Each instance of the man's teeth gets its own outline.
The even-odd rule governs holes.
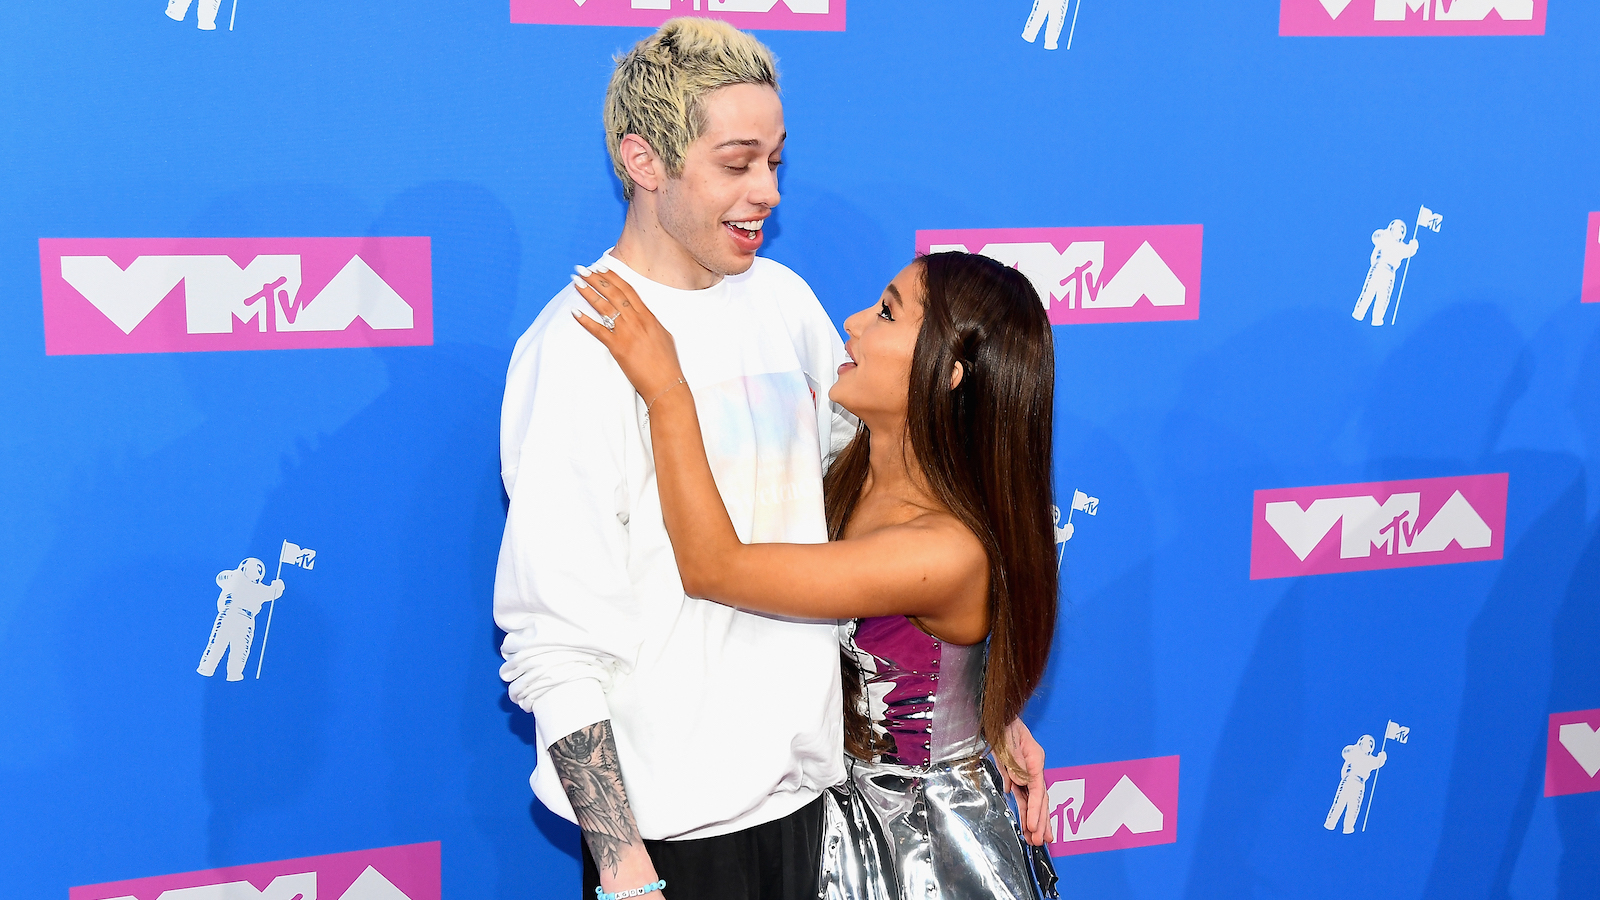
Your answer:
[[[757,232],[761,231],[764,224],[764,220],[752,220],[743,222],[729,222],[728,224],[732,226],[748,232]]]

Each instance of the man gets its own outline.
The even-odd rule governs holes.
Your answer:
[[[1045,48],[1049,50],[1058,49],[1058,39],[1067,18],[1067,10],[1070,0],[1034,0],[1022,37],[1030,43],[1035,41],[1041,26],[1045,26],[1047,19]]]
[[[505,632],[503,674],[513,699],[535,716],[539,742],[533,790],[549,808],[577,823],[584,833],[584,895],[633,891],[666,880],[665,892],[684,898],[814,900],[825,789],[843,779],[839,654],[834,623],[790,621],[740,611],[684,595],[661,516],[646,421],[649,398],[639,398],[602,345],[583,332],[572,313],[595,314],[570,286],[553,299],[517,344],[509,370],[502,422],[502,473],[510,504],[496,581],[496,620]],[[827,539],[820,484],[823,460],[854,433],[857,423],[826,396],[846,355],[832,323],[805,282],[782,265],[755,256],[779,196],[776,174],[786,137],[773,57],[757,40],[718,21],[687,17],[669,22],[619,60],[604,102],[608,150],[629,204],[622,235],[594,266],[625,276],[675,337],[686,379],[694,392],[713,470],[735,526],[746,541],[820,542]]]
[[[1370,258],[1370,267],[1360,296],[1352,314],[1356,320],[1364,319],[1370,306],[1372,310],[1372,326],[1382,326],[1395,288],[1396,272],[1403,262],[1415,255],[1419,246],[1417,239],[1405,240],[1409,228],[1404,221],[1395,219],[1385,228],[1374,231],[1371,238],[1374,248]]]
[[[1341,770],[1341,778],[1334,802],[1325,820],[1325,829],[1334,830],[1341,816],[1344,820],[1343,833],[1352,834],[1360,811],[1365,792],[1365,785],[1372,772],[1383,766],[1387,758],[1386,751],[1380,751],[1374,756],[1375,739],[1370,735],[1362,735],[1354,745],[1346,745],[1341,754],[1344,760]]]
[[[211,635],[197,670],[202,675],[212,677],[225,652],[228,657],[226,681],[241,681],[251,648],[255,619],[263,605],[281,597],[285,585],[280,578],[269,584],[262,584],[265,570],[264,563],[258,559],[246,558],[236,569],[221,571],[215,579],[220,591],[216,604],[218,612]]]
[[[197,25],[200,30],[216,30],[215,20],[220,6],[221,0],[201,0],[197,9]],[[176,21],[183,21],[194,0],[169,0],[166,11],[167,16]]]

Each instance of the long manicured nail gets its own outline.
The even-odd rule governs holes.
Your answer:
[[[609,271],[608,267],[601,265],[596,265],[592,270],[592,272],[597,273],[608,273]]]
[[[574,286],[581,289],[590,287],[588,284],[576,275],[571,275],[571,280]]]
[[[586,276],[592,274],[590,269],[582,265],[578,265],[574,268],[579,275]]]

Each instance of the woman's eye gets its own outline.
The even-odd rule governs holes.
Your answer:
[[[880,313],[879,312],[880,317],[888,321],[894,321],[891,311],[886,302],[881,304]]]

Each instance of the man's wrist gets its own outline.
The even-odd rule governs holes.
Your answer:
[[[600,868],[600,885],[606,893],[615,893],[635,889],[658,880],[659,876],[645,847],[640,844],[630,847],[624,852],[615,873]]]

